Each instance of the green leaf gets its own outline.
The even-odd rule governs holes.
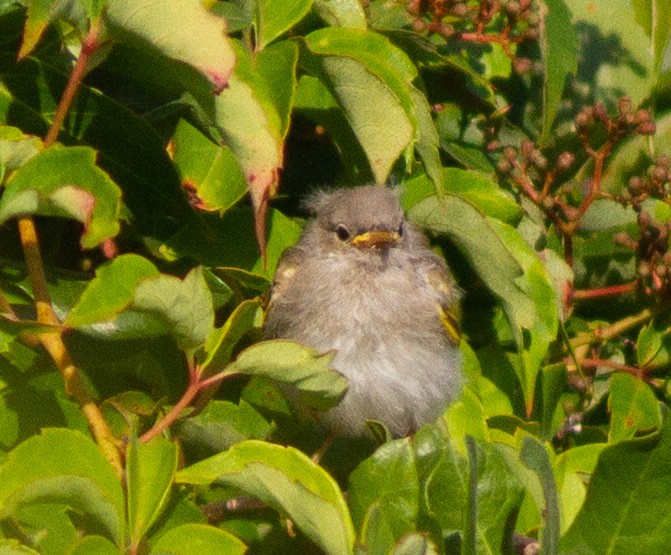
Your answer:
[[[96,278],[90,282],[66,320],[66,325],[77,327],[91,326],[90,331],[100,331],[102,335],[119,339],[129,337],[148,337],[167,334],[174,336],[183,350],[194,351],[203,345],[213,329],[214,318],[212,297],[200,267],[194,269],[182,280],[172,276],[160,274],[150,262],[137,255],[129,254],[120,256],[98,270]]]
[[[445,436],[444,432],[435,426],[423,426],[415,435],[412,443],[417,463],[417,470],[420,480],[420,515],[429,517],[437,523],[445,534],[464,529],[468,497],[468,470],[465,458]]]
[[[201,209],[224,212],[238,202],[247,192],[247,185],[240,168],[230,148],[226,146],[214,143],[185,120],[180,120],[172,140],[174,162],[181,176],[182,184],[192,197],[192,203]]]
[[[660,432],[644,438],[624,441],[605,448],[591,477],[584,505],[560,544],[562,554],[599,555],[625,554],[630,553],[665,554],[671,544],[671,427],[667,422]]]
[[[647,431],[657,428],[661,423],[661,414],[659,408],[659,403],[652,389],[641,379],[626,373],[622,372],[613,374],[610,379],[610,393],[608,404],[611,415],[609,434],[609,444],[632,438],[639,431]]]
[[[97,18],[102,10],[103,2],[99,0],[80,0],[73,2],[66,0],[34,0],[29,2],[22,43],[18,58],[22,59],[29,55],[35,47],[49,24],[62,19],[71,23],[81,33],[85,32],[91,20]]]
[[[595,443],[571,448],[558,455],[553,466],[556,479],[561,511],[561,524],[562,534],[567,531],[582,507],[586,496],[587,486],[584,481],[584,476],[590,476],[593,472],[600,454],[607,445],[603,443]]]
[[[634,0],[632,2],[636,15],[636,20],[646,33],[650,39],[650,48],[653,58],[655,71],[658,73],[662,65],[671,34],[671,5],[667,2],[663,0]]]
[[[57,553],[69,551],[72,545],[77,542],[79,534],[72,521],[70,513],[72,508],[64,504],[44,502],[38,502],[21,506],[16,512],[12,519],[17,530],[16,537],[22,537],[33,548],[38,550],[42,553]]]
[[[503,303],[507,317],[513,326],[514,336],[521,355],[521,368],[517,369],[525,400],[527,414],[531,414],[537,376],[550,344],[556,338],[559,322],[559,302],[551,278],[537,255],[524,241],[515,229],[497,220],[490,219],[490,224],[515,259],[524,269],[524,275],[516,279],[516,284],[525,294],[527,299],[533,303],[533,321],[529,324],[527,313],[519,311],[519,307],[512,303],[510,298],[504,299]],[[525,330],[530,333],[525,339]]]
[[[253,439],[265,440],[269,437],[273,427],[266,419],[249,404],[243,400],[237,405],[229,401],[211,400],[200,413],[178,422],[177,433],[179,438],[188,448],[206,456],[223,451],[244,440]]]
[[[118,478],[95,444],[82,433],[65,429],[45,429],[41,435],[32,437],[13,450],[0,468],[0,518],[11,516],[26,503],[45,501],[64,503],[94,519],[118,546],[123,545],[125,530],[125,514],[123,493]]]
[[[40,555],[39,552],[35,551],[24,545],[20,544],[17,540],[9,539],[0,539],[0,552],[3,555]]]
[[[118,221],[121,205],[121,192],[108,175],[96,166],[96,154],[92,149],[85,147],[65,147],[55,145],[28,160],[12,177],[7,184],[6,190],[0,201],[0,223],[10,218],[25,215],[35,214],[73,218],[85,225],[81,241],[82,248],[94,248],[105,240],[115,236],[119,231]]]
[[[398,542],[390,553],[393,555],[438,555],[440,552],[434,543],[424,535],[420,533],[412,533],[407,535]]]
[[[268,101],[271,102],[279,118],[279,133],[282,138],[286,137],[290,124],[295,92],[297,87],[296,75],[299,53],[298,43],[291,41],[282,41],[264,49],[257,53],[254,62],[254,72],[262,76],[266,84],[265,89]]]
[[[527,435],[523,440],[520,457],[524,465],[535,473],[538,477],[544,497],[544,507],[543,511],[545,523],[541,536],[541,548],[543,553],[553,554],[558,553],[560,530],[560,514],[557,491],[553,470],[550,464],[549,457],[545,447],[537,440]]]
[[[541,436],[545,441],[550,441],[554,435],[553,420],[556,408],[565,387],[567,380],[567,371],[565,363],[557,363],[543,367],[540,374],[541,397],[542,401],[541,408],[542,412],[540,420],[541,422]]]
[[[478,274],[492,291],[496,294],[515,317],[515,322],[525,328],[531,327],[536,317],[533,304],[523,290],[524,283],[518,283],[522,268],[506,243],[500,232],[501,227],[485,216],[467,200],[457,195],[447,194],[441,199],[434,195],[432,189],[427,188],[427,180],[412,179],[407,183],[402,198],[402,202],[408,213],[409,219],[421,227],[435,233],[448,235],[472,264]],[[516,241],[514,247],[519,247]]]
[[[349,503],[354,523],[357,528],[361,528],[365,521],[365,529],[372,535],[366,539],[366,532],[363,533],[364,544],[371,550],[387,552],[406,534],[415,530],[418,512],[419,494],[420,488],[413,450],[408,438],[385,443],[376,452],[357,467],[351,474],[349,480]],[[384,528],[388,532],[386,546],[379,534],[380,528]],[[375,512],[374,516],[369,514],[372,508]]]
[[[281,384],[289,385],[296,389],[300,396],[299,406],[324,410],[332,406],[340,400],[347,387],[347,379],[329,367],[333,353],[319,354],[292,341],[272,340],[261,342],[243,351],[234,362],[227,366],[225,373],[259,376],[269,378]]]
[[[223,136],[227,144],[231,149],[243,172],[256,210],[263,206],[268,196],[273,192],[277,182],[279,170],[283,163],[283,134],[286,130],[286,119],[279,112],[278,100],[286,99],[286,92],[273,92],[273,86],[278,86],[278,80],[283,86],[282,90],[286,89],[293,90],[294,71],[285,71],[295,65],[295,52],[293,59],[285,53],[279,53],[284,69],[280,77],[261,74],[254,66],[254,59],[241,47],[236,47],[237,63],[235,73],[231,78],[226,89],[214,98],[202,91],[197,92],[199,101]],[[296,47],[290,46],[281,46],[288,51]]]
[[[639,333],[636,344],[637,350],[636,350],[638,365],[643,368],[666,368],[671,360],[671,329],[666,326],[664,322],[653,322],[643,327]]]
[[[215,92],[220,93],[226,86],[233,71],[236,60],[235,54],[225,33],[226,27],[224,20],[208,12],[201,3],[188,0],[173,0],[167,4],[156,0],[144,0],[139,6],[137,0],[110,0],[105,3],[104,20],[112,37],[140,47],[157,49],[164,56],[189,65],[206,77],[211,84]]]
[[[630,0],[613,0],[607,4],[588,2],[581,0],[563,0],[573,16],[572,27],[585,29],[580,46],[581,50],[589,51],[590,55],[583,63],[586,84],[590,86],[592,98],[602,99],[612,104],[622,95],[628,95],[636,107],[649,96],[656,82],[656,76],[653,71],[654,61],[650,53],[651,41],[645,31],[637,22],[637,15]]]
[[[214,319],[212,297],[204,278],[202,268],[195,268],[182,280],[171,276],[161,275],[141,281],[136,289],[132,308],[139,313],[148,315],[165,326],[166,330],[176,338],[181,348],[186,351],[192,351],[204,345],[214,326]]]
[[[255,3],[256,10],[255,25],[257,37],[256,43],[261,50],[302,20],[308,13],[312,5],[312,0],[260,0]]]
[[[129,532],[132,545],[137,546],[164,509],[171,489],[178,462],[178,451],[177,446],[165,438],[158,437],[148,443],[144,444],[135,439],[130,442],[126,455],[126,476],[128,511]]]
[[[578,40],[574,25],[571,19],[571,13],[567,8],[563,0],[541,0],[542,23],[540,27],[540,45],[544,63],[543,106],[543,123],[541,137],[541,144],[546,144],[550,141],[552,128],[568,75],[575,75],[578,66],[577,61]]]
[[[132,304],[138,285],[147,278],[160,276],[159,272],[153,264],[143,257],[133,254],[124,254],[97,268],[95,278],[89,282],[76,305],[72,308],[65,321],[65,325],[71,327],[80,327],[99,322],[110,320]]]
[[[511,519],[518,514],[524,495],[522,485],[508,466],[506,460],[493,444],[476,441],[477,461],[477,474],[475,482],[476,506],[476,545],[478,553],[489,553],[493,555],[505,551],[507,545],[511,545]]]
[[[338,101],[348,121],[367,157],[376,182],[384,183],[393,164],[405,150],[420,138],[416,116],[416,106],[411,91],[411,83],[417,75],[417,69],[402,51],[394,46],[383,36],[372,32],[339,28],[326,28],[311,33],[305,37],[305,44],[310,56],[305,56],[301,61],[309,71],[323,82]]]
[[[522,215],[522,209],[509,193],[500,188],[490,177],[477,171],[450,167],[443,169],[443,178],[446,192],[462,197],[486,215],[511,225],[517,225]]]
[[[72,555],[119,555],[119,550],[115,545],[105,538],[100,536],[86,536],[81,541],[70,553]]]
[[[207,485],[216,481],[239,489],[258,498],[267,505],[286,514],[303,533],[327,553],[337,555],[352,552],[354,541],[354,531],[346,504],[338,485],[326,472],[305,455],[296,449],[257,441],[247,441],[236,445],[229,450],[178,472],[176,478],[178,483],[201,485]]]
[[[411,92],[413,98],[415,110],[415,117],[417,121],[417,130],[418,136],[416,146],[417,152],[422,161],[427,175],[431,180],[434,185],[437,194],[441,196],[444,186],[443,169],[439,151],[440,141],[437,130],[432,118],[431,111],[427,98],[422,92],[412,87]]]
[[[321,19],[327,23],[330,27],[344,27],[356,29],[367,29],[366,14],[359,0],[314,0],[314,9]]]
[[[230,361],[234,348],[247,333],[254,328],[261,305],[259,298],[241,302],[222,326],[213,330],[205,345],[206,357],[200,366],[201,371],[204,376],[209,376],[223,370]]]
[[[219,555],[223,554],[232,555],[242,555],[247,552],[247,546],[237,538],[224,530],[204,524],[191,523],[172,528],[162,535],[153,547],[151,554],[190,555],[197,553],[201,555]]]
[[[0,125],[0,183],[2,183],[6,174],[18,168],[31,158],[40,152],[43,148],[42,142],[38,138],[25,135],[16,127],[6,126]]]

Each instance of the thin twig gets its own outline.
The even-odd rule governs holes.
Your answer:
[[[572,296],[573,300],[581,300],[597,298],[607,296],[616,295],[636,291],[639,283],[637,279],[633,281],[623,284],[605,287],[586,290],[577,290],[573,291]]]

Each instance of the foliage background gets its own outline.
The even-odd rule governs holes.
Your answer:
[[[247,0],[198,2],[191,0],[0,0],[0,547],[3,553],[379,553],[507,553],[539,548],[545,553],[666,553],[671,542],[671,431],[668,421],[670,359],[669,142],[671,5],[665,0],[409,0]],[[316,187],[398,182],[409,218],[424,228],[445,255],[465,293],[462,344],[469,387],[440,420],[408,438],[394,439],[377,423],[374,440],[337,439],[318,464],[310,458],[324,439],[314,425],[296,418],[280,391],[293,387],[310,410],[323,410],[340,399],[347,382],[328,368],[329,357],[288,342],[259,342],[265,300],[279,255],[299,237],[303,218],[299,200]]]

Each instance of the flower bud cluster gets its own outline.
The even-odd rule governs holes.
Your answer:
[[[407,11],[413,19],[411,25],[415,32],[441,35],[445,40],[455,39],[479,43],[500,43],[504,51],[511,59],[516,72],[521,73],[532,71],[536,66],[531,59],[517,56],[511,45],[517,45],[525,41],[537,41],[539,37],[539,27],[540,19],[532,0],[408,0]]]
[[[628,134],[653,135],[656,129],[655,124],[649,111],[644,109],[633,110],[632,102],[629,97],[623,96],[618,100],[618,113],[615,117],[610,116],[604,104],[600,101],[594,105],[583,107],[575,118],[574,122],[577,133],[582,137],[586,137],[591,128],[600,123],[611,136],[616,136]]]
[[[671,253],[669,249],[669,240],[671,232],[671,222],[659,222],[646,211],[640,210],[638,216],[639,239],[635,240],[627,232],[620,232],[613,236],[613,241],[617,244],[624,246],[636,251],[638,263],[637,270],[639,277],[647,288],[657,293],[671,293]]]

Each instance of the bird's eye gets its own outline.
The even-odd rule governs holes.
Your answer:
[[[346,226],[342,225],[344,224],[339,224],[336,228],[336,232],[337,236],[341,241],[345,241],[349,239],[350,237],[350,233]]]

